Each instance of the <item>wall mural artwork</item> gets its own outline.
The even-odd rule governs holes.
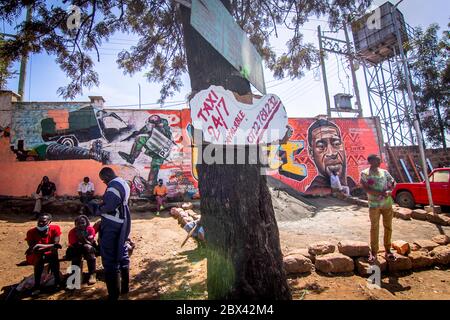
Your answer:
[[[337,118],[333,119],[319,118],[310,118],[294,119],[290,118],[289,125],[293,130],[293,134],[287,144],[279,146],[272,146],[269,155],[269,163],[272,170],[271,175],[292,187],[307,194],[326,194],[331,192],[330,183],[330,176],[333,171],[337,172],[342,185],[348,186],[352,190],[357,187],[360,171],[367,167],[367,156],[372,153],[380,154],[375,121],[369,118]]]
[[[185,156],[191,157],[190,149],[183,146],[183,141],[189,141],[187,134],[182,132],[182,113],[189,123],[189,110],[154,111],[150,110],[116,110],[98,109],[91,105],[71,104],[50,105],[20,104],[13,115],[13,122],[11,146],[19,161],[91,159],[107,164],[121,165],[121,174],[130,181],[133,195],[150,196],[158,179],[163,179],[168,187],[169,195],[173,197],[187,195],[191,197],[198,196],[197,182],[192,175],[190,162],[183,161]]]
[[[144,197],[150,196],[157,179],[163,179],[167,186],[171,197],[199,197],[196,166],[198,150],[193,144],[193,128],[189,109],[177,110],[123,110],[99,109],[90,104],[72,103],[17,103],[12,116],[11,127],[10,146],[18,161],[26,161],[90,159],[106,164],[119,165],[119,174],[130,182],[133,195]],[[336,170],[342,183],[353,189],[358,185],[360,171],[367,167],[367,156],[372,153],[380,154],[375,120],[371,118],[292,118],[287,122],[293,133],[285,145],[270,145],[268,148],[270,175],[296,190],[309,194],[330,193],[330,173]]]

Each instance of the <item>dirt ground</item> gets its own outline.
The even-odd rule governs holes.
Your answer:
[[[131,259],[131,289],[127,299],[206,299],[206,261],[204,250],[198,248],[194,240],[190,239],[183,248],[179,247],[187,234],[165,211],[159,218],[150,213],[133,213],[132,238],[136,244],[136,248]],[[308,199],[309,204],[304,204],[282,192],[273,192],[274,205],[280,231],[280,239],[283,252],[306,247],[313,242],[323,240],[337,241],[347,239],[367,241],[369,236],[368,209],[349,204],[332,198]],[[315,273],[288,279],[295,299],[356,299],[360,300],[379,299],[450,299],[450,270],[433,269],[424,271],[382,277],[382,289],[369,289],[366,279],[352,274],[333,277]],[[17,267],[16,264],[23,261],[26,244],[24,240],[27,230],[36,225],[27,214],[7,215],[0,213],[0,288],[4,287],[3,298],[9,286],[16,284],[25,277],[32,274],[32,266]],[[393,238],[409,241],[417,239],[429,239],[438,233],[450,235],[450,227],[440,227],[425,221],[394,219],[394,231]],[[63,300],[68,299],[103,299],[106,295],[106,286],[102,280],[103,276],[101,270],[97,274],[99,281],[93,286],[82,285],[82,289],[73,292],[65,291],[42,293],[37,299]],[[73,224],[73,216],[54,217],[54,222],[61,226],[63,233],[63,247],[67,248],[67,234]],[[61,271],[65,272],[69,264],[65,261],[61,265]],[[96,263],[101,268],[100,258]]]

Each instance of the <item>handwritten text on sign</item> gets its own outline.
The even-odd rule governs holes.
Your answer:
[[[217,144],[261,144],[274,143],[283,138],[286,132],[287,122],[288,118],[284,107],[279,98],[275,95],[266,95],[259,99],[252,105],[241,103],[237,100],[231,91],[226,90],[220,86],[211,86],[211,87],[198,93],[190,102],[191,116],[195,129],[202,129],[205,141]]]

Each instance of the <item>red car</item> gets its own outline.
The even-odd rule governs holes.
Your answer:
[[[397,183],[393,191],[392,195],[396,203],[402,207],[413,208],[418,204],[423,205],[428,205],[428,198],[424,180],[423,182],[416,183]],[[438,168],[440,169],[435,169],[430,173],[429,178],[432,194],[433,201],[435,205],[450,206],[450,168]]]

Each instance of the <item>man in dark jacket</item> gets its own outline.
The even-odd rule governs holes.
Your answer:
[[[41,212],[43,203],[41,203],[45,200],[45,204],[46,204],[54,200],[54,198],[56,190],[56,185],[52,182],[51,182],[47,176],[43,176],[42,180],[38,186],[36,191],[33,195],[33,196],[36,200],[35,206],[33,212],[35,214],[35,218],[39,218],[38,217]]]
[[[109,167],[104,167],[99,174],[100,179],[108,186],[103,196],[103,203],[98,206],[90,202],[91,209],[95,214],[101,216],[100,232],[99,237],[100,252],[102,259],[109,300],[117,300],[120,294],[126,294],[129,290],[129,257],[126,242],[130,234],[131,222],[130,213],[128,203],[130,192],[129,186],[125,180],[116,176],[115,172]]]

